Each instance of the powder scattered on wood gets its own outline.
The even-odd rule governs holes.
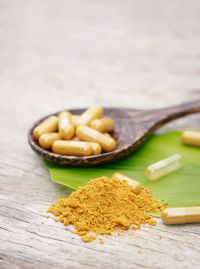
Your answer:
[[[156,220],[154,219],[149,219],[148,222],[148,224],[152,226],[156,226]]]
[[[100,244],[104,244],[104,241],[100,238],[99,237],[99,242]]]
[[[58,198],[57,204],[52,204],[47,211],[59,217],[56,221],[60,221],[65,225],[73,224],[75,228],[75,233],[81,236],[82,240],[86,242],[89,242],[95,239],[99,235],[111,235],[113,231],[127,230],[130,228],[134,230],[139,229],[141,224],[156,225],[156,220],[149,214],[146,212],[160,212],[164,207],[164,205],[159,203],[156,199],[151,198],[151,189],[143,187],[142,191],[138,194],[133,193],[131,185],[130,187],[125,180],[120,180],[113,177],[109,178],[103,176],[92,180],[85,186],[79,188],[66,198]],[[85,233],[91,233],[96,234],[96,236],[89,234]]]
[[[77,234],[81,236],[82,236],[86,234],[86,231],[79,231],[79,233],[76,229],[76,231],[72,231],[72,233]]]
[[[85,235],[81,236],[81,239],[85,242],[90,242],[96,239],[96,236],[92,235]]]

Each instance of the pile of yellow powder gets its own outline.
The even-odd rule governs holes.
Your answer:
[[[60,221],[65,225],[73,224],[76,233],[81,236],[82,240],[87,242],[96,239],[96,236],[103,234],[111,235],[114,230],[127,230],[130,228],[134,230],[139,229],[141,224],[156,225],[156,222],[150,214],[144,212],[158,212],[163,209],[165,204],[161,204],[155,199],[151,197],[151,189],[143,187],[142,191],[137,195],[133,193],[131,185],[130,187],[125,180],[122,181],[113,177],[109,178],[104,176],[91,180],[85,187],[80,187],[69,196],[66,198],[58,198],[57,204],[52,204],[46,212],[50,212],[59,217],[56,221]]]

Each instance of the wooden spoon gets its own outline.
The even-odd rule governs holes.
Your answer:
[[[117,147],[114,151],[91,156],[84,157],[68,156],[56,154],[48,150],[46,150],[40,147],[37,140],[33,137],[33,129],[46,118],[52,115],[57,115],[59,112],[46,116],[34,123],[28,134],[28,141],[33,150],[37,152],[41,157],[51,162],[66,166],[74,166],[85,167],[108,163],[118,160],[129,155],[141,146],[155,130],[164,124],[177,118],[194,113],[200,112],[200,100],[190,102],[181,104],[181,105],[160,109],[150,110],[144,110],[121,108],[104,108],[104,115],[112,117],[115,123],[115,129],[112,134],[117,142]],[[69,110],[72,114],[79,115],[86,109],[73,109]]]

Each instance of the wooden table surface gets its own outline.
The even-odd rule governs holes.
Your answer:
[[[126,0],[79,1],[66,0],[54,1],[0,0],[0,120],[1,124],[0,159],[0,268],[86,268],[200,268],[200,224],[192,224],[176,226],[164,226],[159,218],[156,228],[143,227],[132,236],[110,237],[103,245],[94,242],[84,243],[66,227],[52,219],[46,219],[46,210],[51,203],[55,202],[58,196],[67,196],[67,190],[51,181],[49,173],[42,161],[29,147],[27,141],[27,132],[32,123],[40,117],[54,111],[68,108],[83,107],[96,103],[106,106],[121,106],[133,108],[156,108],[200,98],[200,1],[173,0],[160,1],[152,0],[146,1]],[[181,119],[169,124],[160,131],[184,128],[195,128],[200,130],[200,114]]]

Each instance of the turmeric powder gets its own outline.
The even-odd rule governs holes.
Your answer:
[[[110,178],[104,176],[91,180],[85,187],[80,187],[67,198],[58,198],[57,204],[52,204],[46,212],[50,212],[59,217],[58,221],[62,222],[65,225],[73,224],[76,230],[75,233],[81,236],[82,240],[87,242],[96,239],[96,236],[103,234],[110,235],[115,230],[128,230],[130,227],[134,230],[139,229],[141,224],[156,225],[156,222],[151,215],[145,212],[157,212],[163,209],[163,205],[159,203],[156,199],[151,198],[151,188],[143,188],[139,194],[135,194],[132,190],[130,185],[124,180],[120,180],[114,177]],[[97,235],[93,236],[87,233],[93,233]]]

